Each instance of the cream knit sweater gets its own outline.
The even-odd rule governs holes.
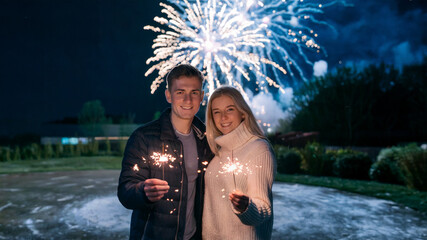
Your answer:
[[[268,142],[249,133],[244,125],[240,124],[238,127],[228,134],[219,137],[215,139],[216,143],[221,146],[219,153],[210,163],[207,168],[205,178],[205,193],[202,234],[204,239],[210,240],[215,239],[222,240],[231,239],[235,240],[240,239],[244,240],[257,239],[271,239],[273,219],[272,185],[276,169],[276,165],[274,156]],[[233,207],[228,196],[235,188],[233,176],[232,172],[224,171],[223,166],[231,161],[232,157],[241,166],[234,172],[236,188],[249,196],[250,200],[249,205],[246,211],[242,213],[238,213]]]

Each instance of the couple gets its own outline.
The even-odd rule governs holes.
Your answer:
[[[198,111],[204,95],[202,90],[203,77],[200,71],[190,65],[182,64],[172,69],[166,77],[167,87],[165,91],[166,99],[172,105],[158,119],[139,128],[130,136],[124,154],[118,189],[118,197],[123,206],[133,210],[130,229],[130,239],[209,239],[270,239],[273,225],[272,187],[275,171],[275,159],[270,146],[257,123],[252,112],[240,93],[232,87],[225,86],[216,89],[210,97],[206,112],[206,134],[204,125],[195,115]],[[232,162],[240,164],[235,171],[228,171],[223,167]]]

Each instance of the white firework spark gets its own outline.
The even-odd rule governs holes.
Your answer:
[[[317,25],[325,25],[330,26],[326,22],[317,20],[315,15],[323,13],[322,8],[338,3],[346,4],[344,0],[305,1],[301,0],[238,0],[169,0],[176,7],[163,3],[159,4],[163,7],[162,12],[167,17],[155,17],[154,21],[167,29],[146,25],[144,29],[159,33],[153,43],[154,56],[147,60],[147,64],[153,64],[146,73],[147,76],[158,70],[158,75],[151,85],[151,94],[159,87],[168,71],[180,63],[188,63],[201,69],[207,78],[207,86],[209,94],[217,87],[224,84],[232,85],[236,87],[248,98],[243,89],[245,81],[255,80],[255,91],[269,92],[269,87],[274,87],[283,92],[284,81],[296,78],[307,80],[300,65],[313,65],[308,55],[315,53],[325,53],[316,41],[317,34],[308,26]]]
[[[181,14],[173,7],[163,3],[159,4],[163,7],[162,13],[166,14],[167,18],[155,17],[155,22],[165,25],[171,30],[166,30],[151,26],[145,26],[144,29],[160,32],[154,41],[153,47],[155,55],[147,60],[147,64],[156,63],[146,72],[146,76],[157,70],[159,74],[152,84],[151,89],[152,94],[164,80],[164,76],[175,66],[180,63],[188,63],[201,69],[207,78],[207,86],[210,94],[217,87],[223,84],[234,85],[244,93],[241,81],[236,78],[236,74],[240,75],[249,81],[251,72],[255,73],[266,81],[270,85],[281,89],[281,86],[266,75],[261,66],[266,64],[270,65],[286,74],[286,70],[274,62],[256,53],[256,48],[264,48],[269,41],[262,32],[266,25],[255,25],[255,22],[247,19],[239,12],[229,8],[228,4],[220,3],[215,0],[209,0],[204,6],[199,2],[192,4],[185,0],[185,14]],[[258,85],[264,89],[264,81],[259,81]]]

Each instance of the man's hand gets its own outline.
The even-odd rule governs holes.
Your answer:
[[[236,190],[229,194],[229,199],[233,205],[234,208],[241,213],[245,211],[246,211],[247,208],[249,204],[249,197],[238,190]]]
[[[144,182],[144,190],[147,197],[151,202],[155,202],[160,200],[168,191],[170,187],[169,186],[167,182],[163,180],[153,178],[151,179],[146,179]]]

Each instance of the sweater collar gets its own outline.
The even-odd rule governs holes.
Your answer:
[[[221,149],[228,150],[233,150],[245,144],[252,139],[257,137],[251,134],[243,122],[239,124],[239,126],[229,133],[225,135],[222,135],[216,138],[215,141],[221,148]]]

